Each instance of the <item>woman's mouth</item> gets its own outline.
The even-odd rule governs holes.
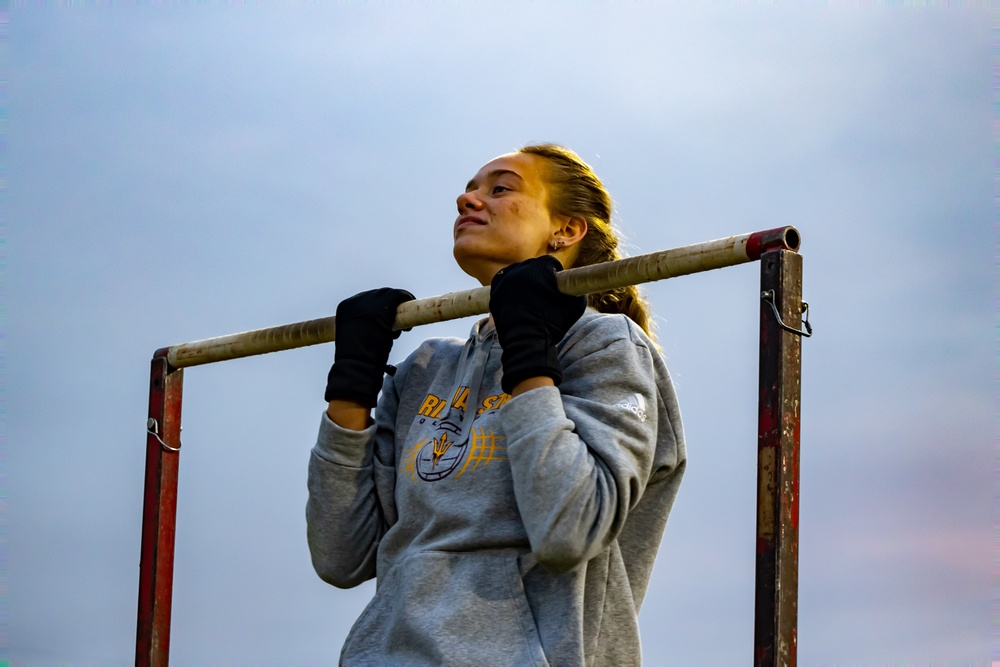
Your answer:
[[[463,228],[476,225],[485,225],[486,222],[473,216],[463,216],[458,219],[455,224],[454,230],[456,233]]]

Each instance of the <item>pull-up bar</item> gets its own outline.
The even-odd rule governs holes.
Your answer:
[[[759,259],[762,251],[779,248],[796,251],[799,246],[799,235],[795,227],[784,227],[765,231],[740,235],[595,265],[565,270],[556,275],[560,291],[572,295],[582,295],[735,265]],[[335,316],[175,345],[165,350],[168,363],[176,369],[335,341]],[[488,313],[489,287],[472,289],[404,303],[398,308],[395,329],[400,329]]]
[[[802,334],[783,322],[799,323],[803,309],[798,230],[789,226],[715,240],[615,261],[558,272],[558,286],[565,294],[582,295],[761,260],[760,377],[758,443],[757,540],[754,664],[759,665],[792,665],[796,662],[800,375]],[[335,317],[329,317],[180,344],[155,351],[151,371],[139,590],[136,654],[136,665],[166,665],[168,660],[182,395],[183,368],[335,341]],[[401,329],[486,313],[489,305],[488,286],[404,303],[398,308],[394,328]]]

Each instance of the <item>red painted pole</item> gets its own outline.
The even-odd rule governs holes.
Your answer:
[[[785,250],[770,250],[761,255],[760,376],[758,447],[758,485],[754,664],[758,666],[796,665],[797,655],[797,612],[801,348],[801,337],[781,326],[771,305],[772,299],[786,326],[799,329],[802,312],[802,257],[796,253]]]
[[[168,663],[179,452],[183,371],[169,367],[166,348],[156,351],[152,360],[147,428],[145,480],[137,622],[136,665],[160,666]]]

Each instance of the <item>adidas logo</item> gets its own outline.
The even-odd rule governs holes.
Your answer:
[[[613,407],[619,407],[629,411],[636,415],[641,422],[645,422],[647,416],[645,411],[646,407],[644,398],[639,394],[634,394],[614,404]]]

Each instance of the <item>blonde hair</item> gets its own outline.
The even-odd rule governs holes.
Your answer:
[[[620,259],[618,234],[611,224],[612,202],[610,195],[590,165],[572,150],[556,144],[537,144],[523,147],[516,152],[535,156],[547,160],[546,179],[549,186],[549,209],[553,214],[583,217],[589,228],[580,243],[580,250],[574,265],[583,266]],[[653,337],[650,307],[640,295],[636,285],[590,294],[588,300],[590,306],[603,313],[621,313],[633,320],[647,335]]]

